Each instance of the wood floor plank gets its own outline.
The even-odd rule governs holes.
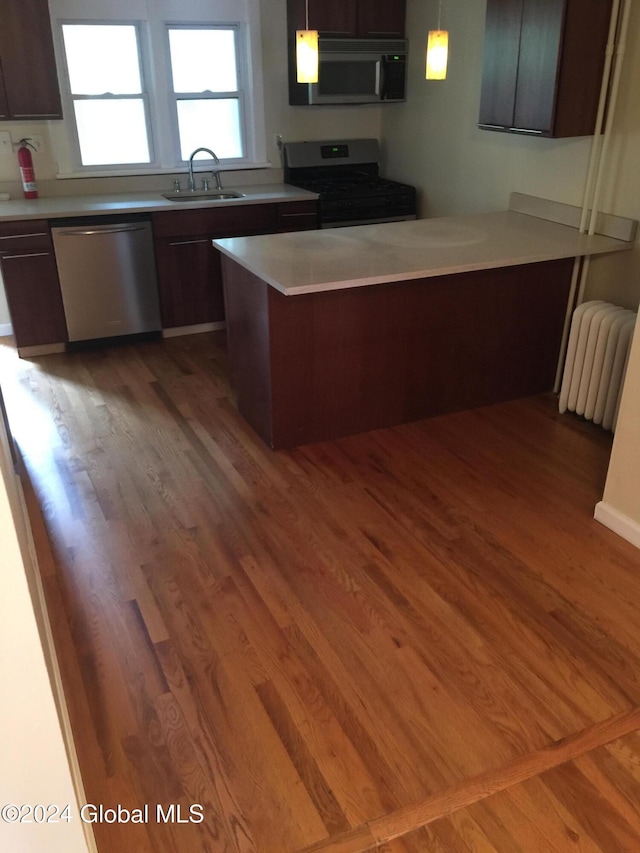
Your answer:
[[[166,641],[157,645],[157,651],[162,661],[163,670],[171,687],[173,696],[188,728],[197,757],[205,778],[211,787],[213,801],[219,809],[223,821],[227,829],[227,838],[222,840],[223,845],[230,842],[233,850],[243,853],[255,853],[259,849],[256,845],[249,822],[244,814],[239,800],[229,779],[228,765],[224,743],[218,743],[211,735],[210,727],[205,725],[199,709],[199,692],[191,688],[192,681],[189,671],[184,671],[178,652]]]
[[[182,807],[181,814],[186,820],[192,816],[192,807],[199,806],[193,812],[196,819],[206,815],[206,819],[191,825],[191,838],[184,837],[186,833],[181,831],[179,839],[180,846],[184,848],[204,850],[208,847],[221,853],[235,853],[242,846],[235,837],[235,827],[226,820],[223,807],[212,784],[207,778],[199,759],[198,754],[178,703],[172,694],[167,693],[157,698],[156,705],[163,736],[167,744],[181,781],[184,792],[179,802]]]
[[[296,613],[296,625],[286,630],[288,637],[307,668],[346,735],[361,756],[366,756],[368,767],[375,778],[379,795],[387,805],[386,811],[394,808],[397,802],[411,802],[418,791],[433,790],[445,784],[441,772],[430,762],[422,762],[415,759],[421,750],[421,740],[414,728],[400,720],[386,694],[376,702],[350,673],[339,655],[319,632],[315,623],[299,608]]]
[[[235,813],[239,810],[255,835],[272,839],[274,849],[296,850],[310,833],[323,834],[324,826],[254,690],[247,672],[239,669],[237,659],[228,660],[228,649],[215,646],[215,632],[206,624],[206,613],[198,610],[195,603],[188,604],[174,574],[163,567],[146,567],[147,579],[160,605],[173,613],[170,623],[182,669],[188,675],[180,678],[180,688],[176,683],[174,674],[167,672],[167,679],[178,696],[186,716],[195,727],[194,735],[200,732],[200,747],[205,750]]]
[[[379,796],[378,777],[370,778],[370,755],[360,755],[357,744],[353,744],[325,699],[321,691],[296,653],[286,634],[277,627],[254,590],[237,571],[232,581],[226,585],[223,594],[229,613],[253,640],[255,651],[268,677],[265,688],[260,683],[255,688],[277,729],[272,711],[278,706],[284,713],[282,732],[290,731],[283,741],[291,743],[295,740],[291,734],[292,727],[305,732],[306,750],[343,811],[349,826],[361,822],[360,814],[383,810],[398,801]],[[361,793],[354,798],[354,789]]]

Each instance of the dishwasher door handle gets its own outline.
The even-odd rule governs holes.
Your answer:
[[[104,234],[112,234],[126,232],[131,232],[144,230],[144,226],[140,225],[130,225],[126,226],[101,227],[93,229],[73,230],[60,230],[58,235],[63,237],[70,236],[88,236]]]

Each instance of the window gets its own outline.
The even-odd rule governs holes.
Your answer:
[[[173,28],[168,28],[174,99],[182,159],[186,161],[192,151],[201,145],[203,137],[215,140],[215,152],[220,159],[239,158],[243,157],[242,95],[240,91],[235,30],[227,28]]]
[[[143,88],[137,27],[132,25],[87,25],[65,24],[62,28],[68,76],[81,162],[83,166],[151,163],[148,127],[148,98]],[[118,56],[118,62],[113,62],[113,56]]]
[[[53,130],[59,157],[60,176],[88,174],[134,174],[181,170],[195,148],[204,147],[213,150],[224,166],[266,165],[260,52],[259,4],[252,0],[153,0],[99,0],[91,4],[75,0],[51,0],[65,110],[65,123]]]

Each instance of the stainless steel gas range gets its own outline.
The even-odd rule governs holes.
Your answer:
[[[387,180],[379,176],[379,144],[377,139],[353,139],[351,140],[296,142],[285,143],[283,147],[284,159],[284,178],[285,182],[319,194],[321,228],[331,228],[343,226],[416,219],[416,193],[414,187],[394,181]]]

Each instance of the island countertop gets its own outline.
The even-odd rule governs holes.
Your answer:
[[[216,239],[212,244],[226,255],[285,295],[303,294],[408,280],[627,250],[633,245],[629,241],[598,235],[589,236],[570,226],[511,210],[494,213],[418,220],[259,236]]]

